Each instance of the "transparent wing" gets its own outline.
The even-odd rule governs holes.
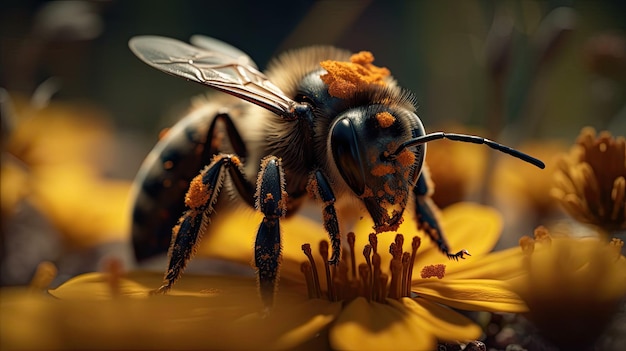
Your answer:
[[[201,83],[251,102],[265,108],[278,115],[291,119],[296,118],[294,110],[297,104],[283,93],[280,89],[270,82],[267,77],[253,66],[245,64],[246,60],[239,57],[233,57],[232,47],[228,45],[229,50],[225,53],[220,51],[211,51],[190,45],[174,39],[156,36],[141,36],[132,38],[129,42],[130,49],[143,61],[151,66],[167,73]],[[214,47],[219,49],[219,45]]]
[[[227,43],[214,38],[209,37],[202,35],[193,35],[190,39],[190,43],[194,46],[210,51],[214,52],[218,52],[223,54],[229,56],[237,61],[241,65],[249,66],[258,69],[257,65],[255,63],[246,53],[235,47]]]

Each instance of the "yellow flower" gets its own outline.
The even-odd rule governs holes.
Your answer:
[[[626,141],[623,136],[614,138],[607,132],[603,132],[596,136],[595,130],[589,126],[582,129],[576,143],[567,155],[563,156],[558,165],[559,170],[555,174],[555,185],[551,192],[552,196],[557,199],[570,215],[580,222],[594,225],[610,234],[617,231],[626,229]]]
[[[425,238],[419,249],[408,294],[396,291],[394,296],[377,300],[360,297],[338,301],[321,298],[309,298],[301,263],[304,258],[301,248],[303,241],[318,241],[325,237],[320,224],[301,217],[283,221],[283,261],[280,286],[270,315],[259,314],[263,308],[254,277],[215,277],[184,275],[167,295],[148,296],[162,281],[162,274],[142,272],[119,274],[119,268],[110,268],[108,273],[92,273],[80,276],[49,292],[58,299],[47,299],[32,293],[13,294],[4,289],[0,304],[0,346],[8,348],[92,348],[117,349],[121,348],[212,349],[347,349],[434,349],[437,340],[472,340],[481,336],[481,329],[470,320],[448,307],[475,310],[521,312],[527,309],[499,278],[511,279],[520,273],[521,251],[485,255],[496,242],[501,223],[496,211],[478,205],[458,204],[443,211],[443,224],[452,247],[464,247],[474,255],[461,262],[449,261]],[[205,253],[216,253],[235,261],[248,263],[253,254],[252,239],[259,216],[236,213],[217,216],[212,235],[206,237]],[[395,233],[378,234],[381,269],[386,271],[392,259],[385,252],[385,245],[395,240]],[[356,235],[355,246],[370,242],[367,235]],[[400,228],[408,232],[416,232],[410,220]],[[318,259],[317,264],[323,269],[323,261]]]
[[[619,253],[624,243],[616,239],[609,243],[597,238],[551,237],[545,228],[540,227],[535,230],[535,239],[525,237],[520,240],[520,244],[525,252],[523,267],[524,275],[512,280],[514,289],[523,299],[529,307],[528,317],[538,328],[543,335],[564,350],[579,349],[586,349],[599,337],[617,310],[618,304],[626,295],[626,258]]]
[[[464,247],[475,255],[466,262],[448,261],[433,244],[415,238],[410,244],[411,252],[402,252],[404,236],[391,233],[368,237],[355,237],[355,245],[358,249],[362,243],[367,252],[377,247],[378,255],[366,253],[353,264],[345,264],[351,254],[344,254],[338,269],[333,275],[331,288],[326,290],[326,295],[330,301],[340,300],[343,308],[329,332],[331,346],[338,349],[378,349],[392,346],[398,349],[428,350],[435,348],[437,340],[475,340],[481,335],[481,329],[469,319],[454,311],[450,307],[466,310],[520,312],[525,311],[526,307],[501,279],[508,279],[519,274],[515,261],[520,255],[519,250],[495,257],[484,256],[495,244],[501,225],[499,216],[494,210],[464,202],[447,208],[443,212],[443,225],[447,232],[451,247]],[[399,228],[399,232],[415,232],[415,223],[409,220]],[[365,220],[355,230],[371,228],[369,221]],[[321,245],[322,256],[326,259],[326,245]],[[283,279],[294,280],[285,273]],[[368,270],[368,256],[372,268]],[[321,287],[329,284],[320,282]],[[358,269],[359,274],[351,273]]]

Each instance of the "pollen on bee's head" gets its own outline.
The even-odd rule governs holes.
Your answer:
[[[384,79],[390,75],[390,71],[386,68],[373,65],[374,56],[369,52],[363,51],[351,56],[350,62],[346,62],[327,60],[319,63],[325,69],[327,73],[321,75],[320,77],[324,83],[328,85],[328,90],[330,95],[338,98],[347,99],[371,84],[384,86],[386,84]]]

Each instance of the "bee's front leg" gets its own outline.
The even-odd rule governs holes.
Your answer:
[[[257,270],[260,296],[266,308],[272,307],[275,293],[276,293],[281,259],[280,219],[285,216],[287,196],[285,189],[284,173],[279,159],[273,156],[263,158],[257,181],[256,196],[255,194],[256,207],[264,216],[257,233],[255,244],[255,263]]]
[[[340,259],[341,245],[341,238],[337,216],[335,207],[334,205],[336,200],[331,187],[326,177],[318,170],[312,174],[307,187],[309,193],[315,198],[320,200],[323,204],[323,220],[324,226],[330,238],[332,250],[332,255],[328,262],[332,265],[337,265]]]
[[[456,260],[465,258],[464,255],[471,256],[467,250],[463,249],[454,254],[451,253],[443,232],[440,225],[439,214],[439,209],[433,201],[431,197],[433,191],[433,187],[430,180],[428,169],[424,167],[419,177],[416,185],[413,191],[415,195],[415,205],[416,216],[418,224],[418,228],[423,230],[437,245],[440,251],[445,254],[448,258]]]

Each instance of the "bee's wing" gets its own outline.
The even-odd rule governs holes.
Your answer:
[[[210,51],[195,47],[174,39],[156,36],[140,36],[132,38],[129,42],[129,46],[134,53],[147,64],[167,73],[207,85],[216,89],[233,95],[263,107],[278,115],[291,119],[296,117],[294,110],[296,103],[288,97],[277,87],[269,81],[267,77],[253,66],[245,63],[250,59],[246,57],[232,57],[232,49],[225,53],[218,51]],[[219,45],[214,48],[219,49]]]
[[[209,51],[215,52],[219,52],[225,55],[229,56],[234,59],[240,64],[249,66],[254,68],[258,70],[258,68],[254,61],[244,52],[237,48],[227,43],[214,38],[209,37],[202,35],[193,35],[190,39],[190,43],[195,46]]]

